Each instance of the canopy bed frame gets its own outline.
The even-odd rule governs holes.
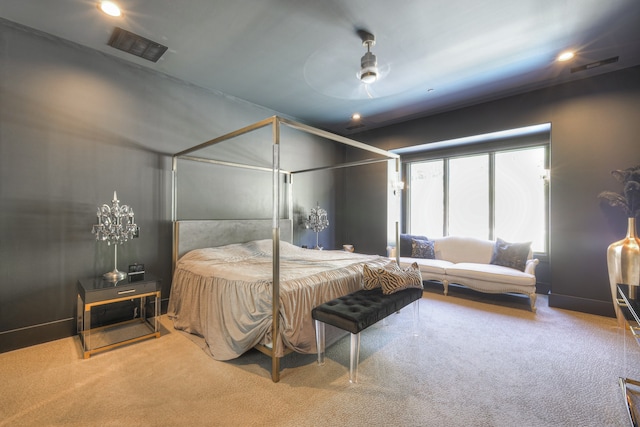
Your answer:
[[[272,239],[272,275],[271,346],[257,345],[258,350],[271,357],[271,376],[274,383],[280,380],[280,359],[275,350],[280,339],[279,330],[280,292],[281,276],[280,267],[280,240],[292,243],[293,235],[292,175],[316,171],[352,167],[395,160],[396,173],[399,173],[399,155],[341,136],[277,116],[263,120],[182,151],[173,155],[172,164],[172,205],[173,237],[173,269],[174,273],[179,258],[192,249],[214,247],[235,243],[240,243],[258,239]],[[272,215],[271,219],[245,220],[179,220],[178,215],[178,160],[239,168],[244,168],[271,173],[272,183]],[[299,170],[282,170],[280,162],[281,130],[283,126],[361,150],[367,153],[374,154],[375,158]],[[221,143],[269,127],[271,128],[272,163],[270,167],[258,166],[214,158],[211,154],[211,150],[207,150],[206,157],[201,154],[203,150]],[[285,182],[286,199],[281,201],[281,181]],[[280,218],[282,202],[286,203],[286,218]],[[396,222],[396,241],[398,227]]]

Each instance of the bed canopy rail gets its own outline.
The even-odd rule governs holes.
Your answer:
[[[396,173],[400,174],[400,155],[357,141],[278,116],[273,116],[215,138],[174,154],[172,160],[172,213],[174,249],[173,254],[173,270],[177,261],[178,253],[176,246],[177,239],[178,203],[178,160],[206,163],[215,165],[269,172],[272,174],[273,193],[272,198],[272,216],[271,220],[273,248],[272,265],[272,326],[271,331],[272,347],[256,346],[257,349],[271,357],[271,376],[274,383],[280,380],[280,360],[276,353],[280,339],[279,334],[280,254],[281,224],[280,211],[281,201],[280,176],[285,175],[285,182],[288,186],[287,209],[289,220],[293,217],[291,183],[293,174],[352,167],[395,160]],[[280,163],[281,129],[282,125],[299,131],[358,149],[379,156],[379,158],[362,160],[298,170],[283,170]],[[207,157],[198,156],[196,152],[270,126],[271,126],[272,149],[270,166],[261,166]],[[399,245],[398,226],[396,222],[396,245]]]

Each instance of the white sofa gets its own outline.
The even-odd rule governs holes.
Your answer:
[[[523,272],[518,269],[490,263],[493,255],[496,242],[474,238],[466,237],[449,236],[444,238],[430,239],[433,241],[435,259],[400,256],[399,260],[402,267],[410,266],[414,261],[418,264],[424,281],[430,280],[442,282],[444,289],[444,294],[448,295],[448,288],[451,283],[458,284],[480,292],[493,293],[514,293],[523,294],[529,297],[531,310],[535,313],[536,293],[536,284],[535,269],[539,261],[532,258],[532,253],[530,249]],[[389,256],[396,259],[395,248],[391,248]],[[406,248],[404,248],[404,255],[408,254]],[[403,255],[403,249],[399,254]]]

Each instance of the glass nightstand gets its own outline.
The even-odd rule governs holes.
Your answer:
[[[137,281],[131,281],[127,278],[116,282],[105,281],[102,277],[84,279],[78,280],[77,311],[77,331],[81,342],[84,359],[88,358],[93,354],[119,346],[154,337],[160,337],[159,327],[160,305],[160,281],[149,275]],[[128,300],[138,300],[137,314],[134,319],[95,328],[91,328],[91,308],[99,306]],[[149,297],[154,298],[154,315],[150,319],[147,315],[146,304]]]

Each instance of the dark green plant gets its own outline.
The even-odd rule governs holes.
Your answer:
[[[637,166],[622,170],[615,170],[611,172],[614,178],[623,185],[623,189],[622,193],[618,193],[610,191],[603,191],[597,197],[607,202],[611,206],[620,208],[630,217],[640,218],[640,165]]]

